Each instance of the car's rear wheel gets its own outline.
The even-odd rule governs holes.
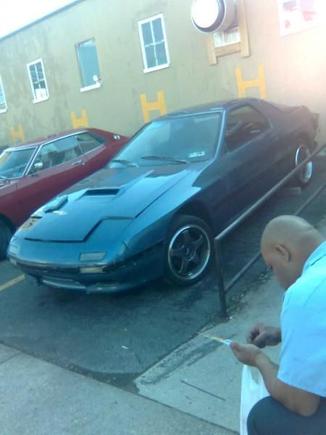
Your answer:
[[[312,161],[310,161],[301,168],[297,173],[295,177],[296,182],[299,186],[304,187],[309,184],[312,178],[314,169],[314,165]],[[308,145],[304,141],[300,141],[296,148],[295,155],[295,167],[299,166],[305,159],[311,155],[311,152]]]
[[[6,258],[8,245],[11,237],[12,236],[12,232],[10,228],[4,221],[0,220],[0,260],[4,260],[2,259]]]
[[[208,271],[213,252],[213,243],[211,230],[204,220],[197,217],[186,215],[179,215],[173,222],[167,237],[165,247],[165,277],[171,282],[183,286],[189,286],[199,281]]]

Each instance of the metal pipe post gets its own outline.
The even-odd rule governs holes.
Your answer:
[[[221,310],[221,314],[223,318],[227,318],[228,317],[226,300],[226,294],[224,280],[222,261],[221,254],[220,244],[219,240],[215,239],[214,241],[215,255],[216,272],[217,276],[217,281],[219,293],[219,298]]]

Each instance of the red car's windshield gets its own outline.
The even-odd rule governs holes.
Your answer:
[[[16,178],[21,177],[24,173],[27,166],[35,150],[35,147],[24,149],[9,149],[4,151],[0,156],[0,178]]]

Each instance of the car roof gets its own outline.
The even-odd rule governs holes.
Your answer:
[[[52,141],[58,139],[70,136],[75,134],[92,131],[94,129],[90,128],[84,128],[82,129],[73,129],[65,131],[44,137],[37,138],[30,141],[29,141],[12,146],[4,148],[5,149],[13,149],[22,148],[26,149],[41,145]]]
[[[159,118],[160,119],[187,115],[204,113],[218,111],[222,111],[227,110],[231,108],[240,104],[253,103],[259,103],[263,100],[256,98],[240,98],[242,99],[223,100],[205,104],[191,107],[172,112]]]

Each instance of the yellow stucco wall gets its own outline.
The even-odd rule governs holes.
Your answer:
[[[9,110],[0,114],[0,145],[9,144],[81,125],[87,125],[111,130],[130,135],[146,120],[165,112],[193,105],[245,95],[262,96],[277,102],[296,105],[305,104],[312,110],[321,114],[321,141],[326,139],[325,121],[326,117],[324,77],[326,73],[326,58],[323,54],[323,43],[326,39],[326,26],[318,26],[306,31],[284,37],[280,37],[277,0],[245,0],[248,24],[251,56],[243,59],[238,53],[220,58],[216,65],[209,65],[205,36],[194,30],[190,18],[191,0],[155,0],[112,2],[105,0],[84,0],[14,34],[0,40],[0,70]],[[168,68],[144,74],[137,20],[144,19],[162,12],[164,16],[171,63]],[[74,44],[94,37],[96,42],[102,86],[87,92],[80,92],[80,77]],[[42,57],[49,89],[49,99],[40,103],[33,104],[26,64]],[[250,85],[259,85],[255,88],[243,86],[243,81]]]

